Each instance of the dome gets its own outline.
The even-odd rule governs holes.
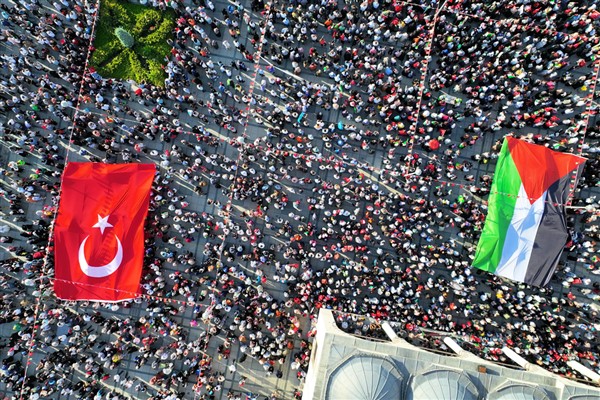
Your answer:
[[[400,400],[401,396],[403,378],[401,374],[391,362],[385,358],[369,356],[363,356],[360,355],[351,357],[345,361],[333,371],[328,380],[326,400]]]
[[[449,370],[432,370],[419,375],[414,378],[408,390],[406,400],[478,400],[478,392],[475,386],[465,374]]]
[[[487,400],[549,400],[549,399],[545,392],[539,388],[530,386],[522,385],[513,385],[506,387],[502,388],[488,395]]]

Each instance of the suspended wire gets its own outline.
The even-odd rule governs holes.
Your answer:
[[[96,23],[98,18],[99,10],[100,0],[96,0],[89,41],[87,45],[87,51],[83,69],[73,117],[65,159],[62,169],[61,178],[64,173],[68,162],[75,125],[83,93],[86,73],[91,55],[92,49],[92,41],[94,37]],[[23,400],[24,392],[26,387],[28,366],[31,364],[31,359],[34,353],[36,332],[38,328],[37,323],[40,308],[40,304],[42,295],[41,289],[39,294],[36,298],[36,306],[35,304],[33,327],[31,339],[28,345],[29,350],[27,355],[26,362],[24,369],[24,374],[19,399]],[[48,237],[48,243],[45,250],[41,272],[40,280],[44,278],[46,273],[45,267],[48,265],[48,257],[50,257],[50,245],[53,238],[54,228],[58,212],[55,212],[50,225]],[[84,4],[83,15],[87,14],[88,1],[84,0]],[[57,198],[60,198],[60,191],[59,194]],[[62,183],[60,186],[62,191]]]
[[[218,134],[209,128],[203,131],[222,143],[237,146],[251,150],[254,150],[275,158],[279,158],[283,156],[291,156],[296,159],[301,159],[312,162],[316,162],[324,164],[330,164],[343,165],[352,168],[360,167],[365,168],[372,172],[382,174],[386,174],[392,177],[400,177],[411,178],[416,176],[411,173],[401,174],[397,174],[387,169],[375,167],[348,155],[345,155],[348,160],[342,158],[338,158],[334,155],[327,157],[321,154],[308,154],[302,153],[288,149],[278,149],[274,147],[264,146],[252,143],[240,142],[236,142],[235,139]],[[475,185],[471,182],[465,181],[453,181],[427,176],[417,176],[427,182],[435,182],[445,185],[467,189],[471,192],[484,192],[484,193],[501,195],[514,198],[520,198],[521,196],[496,191],[491,192],[489,188],[483,188]],[[180,134],[195,136],[198,142],[202,143],[204,137],[202,134],[183,129],[176,130]],[[124,118],[119,118],[120,120],[133,122],[141,126],[156,128],[161,128],[161,125],[156,125],[150,122],[145,122]],[[545,203],[557,206],[564,206],[572,208],[569,202],[563,204],[554,202],[544,201]],[[589,212],[600,212],[596,207],[585,207]],[[107,116],[103,113],[88,111],[88,113]],[[302,135],[293,135],[301,140],[304,140]],[[117,129],[128,131],[117,125]],[[432,160],[438,163],[438,160]],[[248,114],[247,119],[251,116]]]
[[[248,137],[247,132],[249,119],[251,114],[250,105],[256,84],[258,73],[260,66],[260,60],[263,49],[264,41],[273,9],[272,0],[264,6],[267,10],[262,21],[265,25],[261,29],[261,33],[257,48],[253,55],[254,72],[247,95],[249,99],[249,104],[246,108],[246,116],[242,133],[243,142],[245,142]],[[232,206],[234,193],[233,189],[237,179],[238,174],[240,170],[239,166],[243,156],[243,152],[240,148],[238,156],[235,162],[235,170],[234,177],[231,183],[229,197],[224,209],[225,213],[225,222],[228,221]],[[225,246],[226,235],[223,235],[223,238],[220,247],[217,269],[222,265],[222,260],[223,250]],[[196,399],[199,394],[197,390],[194,393],[194,399]],[[201,376],[198,373],[197,386],[200,381]]]

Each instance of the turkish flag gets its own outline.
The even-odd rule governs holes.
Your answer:
[[[147,214],[151,187],[155,174],[155,166],[151,164],[113,164],[72,162],[67,164],[62,177],[62,187],[58,212],[54,228],[55,252],[55,273],[54,290],[58,298],[68,300],[90,300],[114,302],[132,299],[140,295],[140,283],[144,254],[144,222]]]

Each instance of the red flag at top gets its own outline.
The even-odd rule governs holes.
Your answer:
[[[55,226],[55,278],[54,289],[57,297],[66,300],[91,300],[115,302],[138,297],[144,253],[144,222],[147,214],[151,187],[155,172],[154,164],[123,164],[79,163],[72,162],[67,165],[62,178],[62,191]]]

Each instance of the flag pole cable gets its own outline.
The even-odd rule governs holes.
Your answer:
[[[28,351],[24,369],[19,400],[23,400],[24,391],[26,387],[28,367],[32,362],[32,357],[34,353],[35,343],[35,337],[37,328],[37,323],[40,307],[41,299],[44,293],[44,284],[42,281],[47,277],[45,268],[48,264],[49,250],[51,241],[53,240],[53,232],[58,210],[56,209],[50,225],[48,237],[48,242],[46,246],[41,273],[39,280],[38,290],[39,292],[36,298],[36,303],[33,318],[33,327],[30,340],[27,345]],[[63,174],[68,162],[69,155],[71,148],[74,129],[78,114],[84,87],[85,79],[91,53],[96,23],[98,18],[99,10],[100,0],[96,0],[96,4],[92,18],[93,18],[90,33],[89,41],[87,44],[87,52],[77,97],[75,110],[73,115],[71,128],[68,140],[68,145],[66,149],[65,159],[62,170]],[[87,20],[87,12],[88,0],[84,0],[84,8],[82,11],[83,18]],[[60,193],[55,198],[60,199]]]
[[[284,149],[271,148],[251,143],[240,143],[240,147],[246,147],[275,157],[286,152],[296,158],[306,159],[312,162],[316,162],[326,164],[334,162],[328,158],[315,154],[303,154],[292,150]],[[478,190],[484,189],[474,185],[469,182],[455,182],[431,177],[427,177],[427,182],[437,182],[446,185],[463,189],[470,187],[474,187]],[[206,131],[210,136],[226,144],[232,144],[233,140],[206,129]],[[349,167],[357,167],[358,163],[357,158],[349,157],[351,162],[340,158],[335,162]],[[118,118],[122,121],[128,121],[139,124],[140,126],[153,127],[159,127],[151,123],[142,122],[129,118]],[[196,137],[199,142],[202,142],[201,135],[197,133],[187,130],[179,130],[179,133]],[[390,173],[385,168],[381,168],[370,166],[369,171],[376,173]],[[520,197],[501,192],[492,192],[495,194],[518,198]],[[424,154],[420,153],[422,157],[426,157],[439,164],[439,161]],[[415,176],[415,172],[407,174],[402,174],[403,177],[408,178]],[[557,206],[568,204],[564,204],[545,201],[545,203]],[[90,111],[91,114],[104,115],[103,113]],[[578,152],[582,153],[584,149],[578,149]],[[596,207],[593,207],[591,212],[595,212]],[[589,207],[581,207],[589,210]],[[119,130],[124,128],[117,127]],[[472,195],[472,192],[466,191]]]
[[[316,162],[324,164],[338,163],[353,168],[367,168],[370,172],[377,173],[385,173],[388,171],[383,168],[378,168],[371,165],[365,166],[359,164],[357,159],[350,157],[351,162],[340,158],[334,161],[321,155],[313,154],[304,154],[285,149],[271,148],[249,143],[244,143],[240,146],[247,146],[247,148],[256,150],[263,154],[277,158],[283,153],[287,153],[295,158],[302,158],[312,162]],[[455,182],[431,177],[426,177],[428,183],[436,182],[441,184],[442,186],[455,187],[465,191],[468,195],[477,197],[469,188],[475,188],[477,191],[486,189],[464,181]],[[231,144],[231,140],[206,130],[213,138],[227,144]],[[596,207],[589,207],[584,206],[580,207],[566,207],[572,209],[585,209],[592,213],[600,212]],[[507,193],[495,191],[487,194],[495,194],[508,197],[519,198],[523,196],[514,195]],[[184,134],[196,136],[198,141],[202,142],[201,135],[193,132],[184,130],[179,132]],[[544,203],[556,206],[564,206],[568,203],[556,203],[545,200]],[[416,175],[414,173],[399,175],[399,177],[409,178]],[[141,123],[141,125],[149,126],[153,127],[154,125],[146,123]],[[412,183],[407,179],[403,181],[406,185]],[[134,120],[121,118],[121,120],[128,120],[134,122]],[[479,201],[483,203],[486,201],[482,199]],[[437,162],[437,160],[427,157]],[[423,154],[422,156],[428,157]]]
[[[229,222],[232,209],[233,198],[234,194],[233,190],[239,171],[239,166],[244,153],[245,141],[248,137],[247,132],[250,119],[253,111],[256,107],[252,104],[253,96],[260,68],[260,60],[263,50],[263,46],[266,34],[272,14],[273,8],[273,0],[268,0],[270,1],[264,6],[268,8],[263,18],[258,25],[260,28],[260,23],[264,21],[264,26],[261,30],[261,33],[257,48],[253,55],[254,72],[247,95],[248,99],[248,103],[246,107],[246,115],[243,129],[241,134],[242,142],[238,141],[239,147],[239,153],[235,163],[236,167],[233,180],[229,188],[230,193],[226,204],[224,208],[224,215],[223,219],[225,223]],[[218,267],[222,266],[222,251],[225,246],[226,235],[224,234],[219,248]],[[198,398],[198,391],[194,390],[194,400]],[[200,373],[197,380],[197,385],[200,381]],[[231,143],[235,143],[235,138]],[[235,96],[235,87],[233,92]]]
[[[406,162],[405,166],[407,174],[410,169],[410,160],[413,153],[415,138],[417,135],[417,127],[422,106],[430,60],[431,60],[431,53],[433,42],[435,39],[435,31],[440,12],[446,7],[448,0],[445,0],[444,2],[436,11],[431,22],[431,27],[428,31],[428,38],[424,45],[425,57],[423,58],[420,70],[422,75],[419,83],[417,99],[417,103],[415,108],[414,119],[409,129],[409,134],[408,153],[406,157]],[[391,157],[392,159],[396,148],[394,147],[389,152],[390,159]]]
[[[583,149],[590,120],[590,116],[593,112],[592,109],[594,106],[594,98],[597,88],[600,70],[599,61],[600,63],[600,51],[598,51],[593,62],[593,70],[594,76],[589,93],[586,99],[586,109],[584,122],[582,125],[581,138],[578,142],[578,152],[580,157],[583,153]],[[579,167],[571,173],[571,178],[570,189],[567,201],[567,206],[571,205],[575,193],[578,177]],[[580,128],[576,124],[575,129],[577,135]]]
[[[64,164],[66,168],[68,161],[69,155],[72,149],[72,140],[75,126],[80,109],[82,97],[83,97],[84,86],[86,75],[88,72],[89,61],[91,57],[96,23],[98,18],[100,2],[100,0],[96,0],[96,7],[94,13],[90,34],[89,42],[87,48],[87,52],[83,70],[76,102],[70,131],[68,145],[66,151],[65,160]],[[85,0],[86,6],[87,4],[87,0]]]
[[[235,184],[236,179],[239,171],[239,165],[243,154],[243,150],[246,145],[245,141],[248,137],[247,133],[248,125],[252,112],[252,102],[254,90],[256,84],[259,68],[260,70],[260,57],[262,53],[264,41],[268,27],[268,21],[270,20],[273,8],[272,0],[265,6],[269,8],[264,19],[265,25],[262,29],[257,49],[253,57],[254,71],[253,76],[247,95],[249,99],[248,105],[246,108],[246,117],[244,123],[244,127],[241,136],[244,141],[241,142],[239,148],[239,153],[235,163],[236,168],[233,181],[229,188],[230,191],[227,202],[224,209],[226,214],[224,218],[225,222],[229,220],[229,214],[232,206],[233,198],[233,191],[231,190]],[[225,242],[225,235],[219,248],[223,249]],[[219,265],[221,262],[222,252],[219,252]],[[235,139],[230,142],[235,143]]]
[[[272,148],[251,143],[241,143],[240,146],[256,150],[262,153],[276,158],[282,154],[287,153],[295,158],[301,158],[313,162],[325,164],[338,163],[353,168],[359,167],[366,168],[371,172],[376,173],[390,173],[384,168],[379,168],[371,165],[365,166],[361,166],[356,158],[348,157],[350,161],[338,157],[335,161],[321,155],[315,154],[303,154],[292,150]],[[476,186],[467,181],[460,181],[456,182],[432,177],[426,177],[428,183],[435,182],[452,187],[457,187],[466,191],[469,195],[474,194],[466,188],[473,187],[478,190],[489,189]],[[226,144],[231,144],[232,140],[207,130],[206,132],[219,141]],[[180,133],[196,137],[199,142],[202,142],[201,135],[187,130],[182,130]],[[522,197],[502,192],[490,192],[490,193],[517,198]],[[400,177],[409,178],[416,175],[414,172],[409,174],[403,174],[397,176]],[[567,205],[548,201],[543,202],[556,206]],[[439,164],[439,161],[421,153],[421,156],[426,157]],[[140,125],[151,127],[157,127],[150,123],[142,123]],[[125,121],[138,122],[132,119],[120,118]],[[591,207],[592,212],[595,212],[596,207]],[[410,180],[406,180],[405,183],[410,184]],[[101,115],[101,113],[92,112],[96,114]],[[581,207],[589,210],[589,207]]]
[[[437,10],[434,17],[429,40],[425,45],[425,55],[421,69],[422,73],[422,78],[419,84],[419,88],[418,101],[414,116],[415,118],[409,129],[410,130],[406,167],[406,171],[410,171],[410,157],[413,153],[415,135],[417,135],[416,129],[420,114],[427,74],[432,44],[435,37],[435,25],[437,24],[439,14],[445,6],[448,0],[446,0]],[[600,51],[597,52],[595,61],[593,59],[595,77],[592,83],[591,93],[587,96],[586,117],[581,140],[579,141],[578,150],[580,157],[583,151],[583,146],[591,112],[591,110],[599,76],[599,70],[598,63],[600,60]],[[481,16],[459,11],[457,6],[454,8],[450,7],[447,11],[452,14],[481,20],[487,23],[493,22],[510,26],[515,26],[522,31],[535,30],[535,26],[522,25],[512,20],[499,20],[493,19],[488,16]],[[574,37],[586,41],[590,40],[593,38],[577,33],[572,34],[560,32],[554,29],[543,29],[541,32],[551,34],[563,34],[570,37]],[[574,172],[571,182],[568,201],[564,204],[570,205],[574,194],[577,177],[577,171]],[[389,151],[390,159],[395,151],[395,147]],[[413,4],[408,2],[400,2],[404,4]],[[408,174],[404,176],[409,176],[413,174]]]

